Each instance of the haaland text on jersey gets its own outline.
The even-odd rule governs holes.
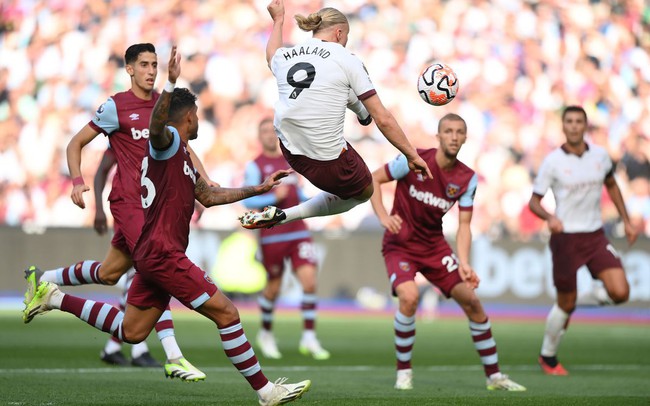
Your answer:
[[[322,48],[316,47],[310,50],[310,46],[300,46],[299,49],[294,48],[287,52],[283,53],[286,61],[294,57],[301,55],[309,55],[307,54],[318,55],[324,59],[330,57],[330,52]]]
[[[436,196],[430,192],[425,192],[417,190],[414,185],[410,185],[409,190],[409,195],[417,200],[429,205],[440,208],[445,212],[449,210],[453,205],[454,202],[452,202]]]

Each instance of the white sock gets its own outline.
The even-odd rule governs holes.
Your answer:
[[[607,290],[602,286],[598,285],[594,285],[590,291],[584,292],[579,292],[576,301],[576,306],[596,306],[611,305],[614,303],[608,295]]]
[[[140,357],[143,354],[149,351],[146,342],[143,341],[143,342],[136,344],[132,346],[131,355],[133,359]]]
[[[540,354],[543,356],[549,357],[556,356],[560,341],[565,331],[565,326],[571,314],[565,313],[556,303],[549,313],[547,318],[545,332],[542,346]]]
[[[275,385],[271,382],[269,380],[266,385],[258,390],[257,391],[258,397],[261,399],[266,399],[270,394]]]
[[[176,360],[183,357],[182,353],[176,341],[174,336],[168,336],[161,339],[160,340],[164,351],[168,360]]]
[[[104,352],[107,354],[111,354],[117,352],[121,350],[121,344],[116,342],[112,340],[108,340],[104,348]]]
[[[45,271],[41,276],[38,282],[47,282],[56,283],[56,284],[60,283],[57,279],[56,274],[57,276],[57,271],[59,271],[63,269],[64,268],[58,268],[57,270],[53,270]]]
[[[338,214],[345,212],[364,202],[352,198],[344,200],[337,196],[326,192],[321,193],[306,201],[298,205],[283,210],[286,215],[286,219],[280,224],[300,219]]]
[[[314,330],[303,330],[302,339],[301,341],[312,341],[316,340],[316,335]]]

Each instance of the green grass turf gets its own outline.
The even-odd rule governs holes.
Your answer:
[[[405,392],[394,391],[395,365],[392,332],[392,319],[388,316],[322,314],[318,321],[318,331],[322,344],[334,354],[329,361],[316,361],[300,355],[297,350],[301,324],[298,312],[282,312],[277,317],[275,327],[280,349],[284,356],[282,360],[261,360],[264,371],[271,380],[285,375],[292,381],[312,379],[312,389],[296,405],[509,405],[650,405],[650,329],[643,325],[573,323],[561,346],[561,360],[571,373],[569,377],[552,377],[541,374],[536,362],[544,326],[543,320],[515,321],[492,319],[493,333],[497,341],[502,371],[529,389],[526,393],[487,392],[479,359],[472,345],[466,321],[459,319],[443,319],[432,322],[418,321],[414,358],[414,390]],[[174,312],[178,340],[186,357],[209,376],[205,382],[191,383],[164,379],[162,369],[148,370],[107,366],[100,362],[98,355],[108,337],[71,316],[55,312],[36,318],[30,325],[23,325],[19,311],[0,312],[0,405],[256,405],[255,394],[227,360],[222,350],[217,330],[210,322],[193,313]],[[255,339],[260,316],[246,312],[241,317],[249,339]],[[152,333],[148,340],[153,355],[159,359],[164,357],[160,344]]]

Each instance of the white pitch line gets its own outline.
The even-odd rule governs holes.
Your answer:
[[[7,368],[0,369],[0,374],[29,374],[33,373],[50,374],[69,373],[84,374],[126,373],[133,372],[141,373],[146,372],[159,373],[159,369],[147,369],[128,367],[106,367],[104,368]],[[384,370],[393,370],[393,367],[370,366],[359,365],[355,366],[288,366],[284,367],[276,366],[266,366],[263,370],[272,371],[290,371],[294,372],[309,371],[327,371],[360,372]],[[640,371],[645,370],[650,371],[650,365],[634,364],[611,365],[597,364],[572,365],[570,369],[577,371]],[[466,366],[454,365],[441,365],[418,368],[417,369],[433,372],[451,372],[478,371],[482,370],[482,365],[470,365]],[[537,365],[502,365],[501,369],[505,371],[536,371],[540,369]],[[204,367],[200,369],[205,372],[229,372],[234,370],[232,366],[225,367]]]

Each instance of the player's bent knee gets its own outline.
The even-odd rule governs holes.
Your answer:
[[[98,274],[100,281],[105,285],[112,286],[116,285],[124,273],[112,271],[108,269],[105,271],[103,267],[100,267]]]
[[[609,296],[615,304],[621,304],[627,302],[629,298],[629,289],[617,289],[619,290],[614,290],[608,293]]]
[[[127,343],[130,344],[137,344],[143,342],[148,336],[150,332],[129,331],[125,329],[123,332],[123,335],[122,340]]]
[[[403,308],[407,309],[411,312],[409,313],[414,313],[417,309],[419,301],[419,299],[417,293],[413,294],[408,294],[402,295],[399,297],[400,307]]]

